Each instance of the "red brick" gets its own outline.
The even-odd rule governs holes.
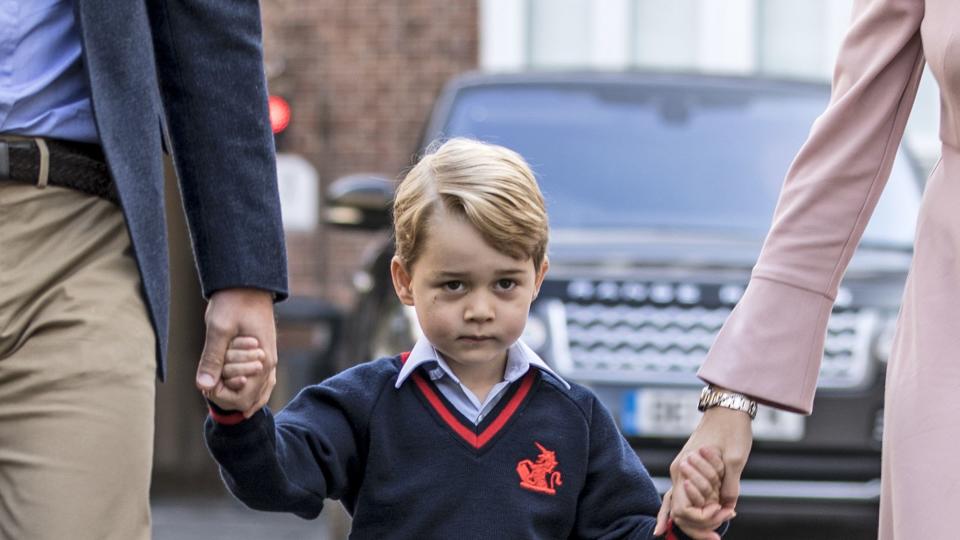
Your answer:
[[[411,164],[413,150],[433,100],[450,76],[478,67],[478,17],[476,0],[312,0],[308,2],[289,0],[263,0],[261,4],[264,24],[265,60],[270,90],[289,99],[294,117],[282,140],[283,151],[301,154],[318,168],[322,193],[331,181],[343,175],[360,172],[380,172],[393,179]],[[373,234],[320,229],[313,233],[287,234],[292,294],[320,297],[345,305],[353,301],[351,278],[359,266],[362,253],[377,241]]]

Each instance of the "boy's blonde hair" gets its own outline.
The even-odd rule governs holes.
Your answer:
[[[427,152],[407,174],[398,187],[393,208],[396,254],[409,270],[421,253],[431,216],[440,207],[467,220],[493,248],[517,259],[531,258],[537,272],[545,257],[548,238],[548,221],[543,197],[531,169],[519,154],[504,147],[464,138],[454,138]]]

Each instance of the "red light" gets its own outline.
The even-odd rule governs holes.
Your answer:
[[[272,130],[274,134],[278,134],[287,128],[291,119],[291,109],[289,104],[286,100],[279,96],[271,95],[268,100],[269,110],[269,117]]]

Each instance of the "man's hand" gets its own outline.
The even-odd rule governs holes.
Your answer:
[[[217,290],[210,298],[205,315],[206,337],[198,368],[196,385],[205,395],[214,390],[221,378],[225,355],[231,340],[238,336],[254,337],[267,356],[263,360],[265,377],[256,377],[261,387],[251,394],[250,402],[243,404],[244,416],[249,417],[265,405],[276,382],[277,349],[272,294],[264,290],[247,288]]]
[[[740,478],[752,445],[751,419],[746,413],[719,407],[706,410],[698,426],[671,465],[670,470],[673,487],[669,497],[665,497],[656,525],[655,534],[663,534],[666,530],[667,519],[671,517],[676,521],[691,529],[710,530],[714,529],[733,514],[739,494]],[[723,512],[707,512],[687,504],[678,504],[688,502],[684,488],[684,468],[691,464],[691,457],[705,447],[712,447],[719,450],[723,464],[723,477],[720,489],[720,504]]]

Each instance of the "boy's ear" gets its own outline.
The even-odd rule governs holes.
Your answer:
[[[390,267],[392,279],[396,294],[402,303],[409,306],[414,306],[412,290],[412,279],[410,274],[405,266],[398,256],[393,256]]]
[[[549,268],[549,262],[547,257],[545,256],[541,264],[539,269],[537,269],[535,279],[535,286],[534,299],[538,296],[540,289],[546,274]]]

